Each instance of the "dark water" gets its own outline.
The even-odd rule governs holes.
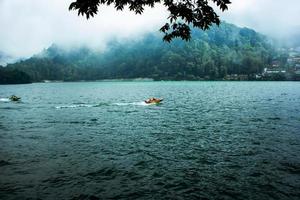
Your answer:
[[[101,82],[97,83],[57,83],[8,86],[0,86],[0,199],[220,199],[300,199],[300,83],[296,82],[147,82],[143,83],[125,82]],[[146,106],[141,101],[152,96],[165,98],[164,103],[158,106]],[[23,98],[21,103],[7,102],[6,97],[14,94]]]

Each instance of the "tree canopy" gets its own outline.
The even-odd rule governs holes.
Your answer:
[[[104,51],[96,51],[84,46],[78,48],[66,49],[58,45],[53,45],[39,54],[29,59],[13,64],[7,65],[6,70],[17,70],[22,71],[28,74],[33,82],[45,80],[59,80],[70,81],[87,80],[120,79],[149,78],[156,80],[222,80],[239,75],[248,77],[250,81],[257,74],[262,73],[264,68],[271,65],[273,58],[280,57],[281,52],[276,50],[275,46],[264,36],[250,29],[237,27],[225,22],[218,27],[214,24],[208,31],[204,31],[194,28],[191,29],[192,37],[189,42],[185,42],[179,39],[174,39],[173,43],[167,43],[161,42],[161,37],[157,34],[146,34],[141,40],[125,41],[112,40],[109,44],[109,48]],[[3,73],[8,73],[8,71],[3,71]]]
[[[178,37],[188,41],[191,37],[190,25],[205,30],[209,28],[213,24],[219,25],[220,21],[219,17],[209,3],[211,2],[223,11],[227,10],[231,0],[76,0],[70,4],[69,10],[78,10],[78,15],[85,15],[87,19],[93,16],[98,13],[98,7],[102,5],[112,5],[118,10],[123,10],[125,6],[128,6],[130,11],[132,11],[138,14],[142,14],[146,6],[154,7],[158,3],[162,3],[167,9],[169,13],[168,19],[170,21],[166,23],[161,27],[160,31],[164,33],[163,39],[168,42],[169,42],[174,38]]]

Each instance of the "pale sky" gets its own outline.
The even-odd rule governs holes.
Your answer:
[[[297,31],[299,34],[300,28],[300,0],[230,0],[233,2],[230,6],[228,11],[220,14],[224,20],[236,24],[240,26],[244,26],[252,28],[267,35],[277,37],[285,37],[290,35]]]
[[[94,18],[87,20],[83,17],[78,17],[75,11],[69,12],[68,7],[72,0],[0,0],[0,51],[15,58],[26,58],[38,53],[45,48],[49,47],[53,43],[70,47],[83,44],[100,49],[105,47],[107,41],[112,38],[119,39],[129,39],[133,36],[137,38],[147,32],[158,32],[159,28],[167,21],[167,14],[163,6],[157,5],[155,9],[147,9],[143,15],[138,16],[128,11],[122,12],[116,11],[112,8],[102,7],[99,14]],[[300,0],[232,0],[229,10],[224,13],[217,12],[221,15],[221,19],[234,24],[251,28],[273,37],[287,37],[300,29]]]

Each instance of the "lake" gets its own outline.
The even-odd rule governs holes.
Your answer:
[[[152,199],[255,199],[259,200],[270,199],[299,199],[300,193],[300,82],[80,82],[76,83],[38,83],[26,85],[0,85],[0,199]],[[165,98],[161,105],[147,105],[142,101],[150,97]],[[14,94],[23,98],[19,103],[8,101],[7,97]]]

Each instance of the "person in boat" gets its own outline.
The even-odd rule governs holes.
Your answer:
[[[145,100],[145,103],[149,104],[150,102],[151,104],[152,98],[148,98],[150,99]]]
[[[162,101],[162,99],[158,99],[153,97],[148,99],[144,102],[148,104],[153,103],[158,103]]]
[[[21,98],[14,95],[13,95],[8,98],[12,101],[19,101]]]

